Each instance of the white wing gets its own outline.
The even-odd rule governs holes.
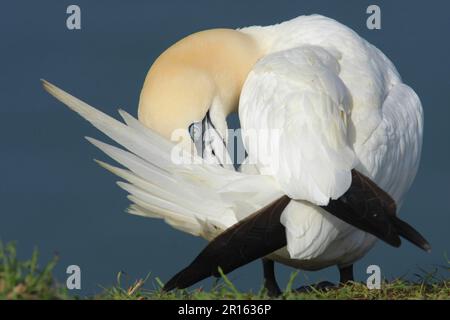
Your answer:
[[[321,205],[345,192],[350,182],[348,173],[353,166],[368,176],[395,199],[399,207],[403,196],[409,188],[416,174],[420,158],[423,126],[422,108],[419,99],[412,89],[403,84],[394,66],[383,53],[359,37],[350,29],[328,18],[316,16],[298,18],[268,29],[267,43],[272,44],[271,53],[256,64],[245,83],[240,102],[240,117],[245,144],[249,151],[246,167],[256,164],[257,171],[273,175],[285,193],[299,199]],[[316,206],[299,201],[290,203],[282,216],[282,223],[286,225],[289,255],[298,259],[311,259],[318,256],[326,262],[351,263],[361,256],[373,245],[375,238],[331,216]],[[266,28],[247,28],[249,33],[259,36],[259,31]],[[277,128],[283,133],[268,132]],[[260,131],[251,135],[252,130]]]
[[[297,48],[270,54],[259,61],[250,73],[244,85],[240,99],[239,113],[245,146],[249,154],[249,161],[255,163],[261,173],[273,175],[285,193],[295,199],[306,200],[318,205],[326,205],[330,199],[337,199],[347,190],[351,182],[351,170],[355,165],[355,155],[348,140],[347,121],[349,115],[351,99],[346,87],[339,77],[339,65],[334,57],[322,48],[315,46],[303,46]]]
[[[403,197],[410,187],[416,175],[419,165],[422,145],[423,125],[423,114],[420,99],[410,87],[402,83],[398,83],[392,87],[382,105],[381,110],[382,116],[377,127],[366,141],[361,144],[355,144],[355,150],[360,161],[359,170],[369,175],[377,184],[391,195],[399,207],[403,201]]]

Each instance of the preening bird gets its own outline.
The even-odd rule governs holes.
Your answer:
[[[273,26],[207,30],[193,34],[181,40],[162,53],[149,70],[141,94],[137,119],[120,110],[124,123],[114,119],[43,80],[45,89],[127,150],[87,138],[91,142],[124,167],[120,168],[99,161],[100,165],[125,180],[118,185],[128,192],[132,204],[127,211],[141,216],[162,218],[174,228],[207,239],[209,243],[193,262],[166,283],[165,289],[184,288],[210,276],[218,276],[219,267],[226,273],[259,258],[263,259],[265,284],[270,294],[277,295],[280,291],[274,276],[274,261],[305,270],[316,270],[335,265],[339,268],[342,283],[353,279],[353,264],[372,248],[378,238],[393,246],[400,247],[400,236],[429,252],[430,246],[417,231],[397,216],[397,212],[416,175],[420,158],[423,128],[422,106],[416,93],[403,82],[393,64],[382,52],[337,21],[317,15],[299,17]],[[238,111],[246,151],[248,156],[240,171],[235,171],[226,148],[228,138],[226,116]],[[181,162],[174,161],[175,157],[192,160]]]

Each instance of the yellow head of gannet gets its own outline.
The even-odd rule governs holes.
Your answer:
[[[196,33],[186,37],[173,45],[159,56],[150,69],[144,83],[140,97],[138,117],[141,122],[169,140],[176,129],[188,129],[190,125],[203,120],[209,110],[214,128],[219,131],[223,139],[226,134],[226,116],[237,109],[240,92],[247,75],[254,64],[262,54],[255,40],[248,35],[238,31],[229,29],[213,29]]]

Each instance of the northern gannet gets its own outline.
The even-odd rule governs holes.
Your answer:
[[[126,181],[119,183],[133,203],[128,211],[142,216],[162,218],[175,228],[211,241],[193,262],[166,283],[165,289],[184,288],[212,275],[218,276],[218,266],[226,273],[259,258],[263,258],[265,284],[271,294],[279,293],[273,270],[273,260],[301,269],[316,270],[335,265],[340,269],[342,283],[353,279],[352,265],[371,249],[378,238],[394,246],[400,246],[400,235],[426,251],[431,247],[417,231],[397,217],[397,211],[417,172],[421,152],[423,125],[422,105],[416,93],[403,82],[393,64],[381,51],[335,20],[318,15],[312,15],[265,27],[256,26],[239,29],[214,29],[196,33],[181,40],[162,53],[149,70],[141,93],[137,120],[126,112],[119,111],[125,123],[119,122],[44,80],[45,89],[129,151],[87,138],[96,146],[127,169],[123,169],[98,161],[101,165]],[[224,146],[227,140],[226,116],[238,110],[248,157],[240,172],[234,171]],[[192,128],[203,127],[200,139],[205,146],[201,151],[194,143]],[[174,154],[191,159],[189,163],[174,163]],[[169,141],[180,128],[183,133],[175,144]],[[200,157],[213,161],[204,163]]]

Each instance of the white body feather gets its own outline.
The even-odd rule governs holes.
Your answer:
[[[283,213],[281,222],[287,227],[287,246],[271,255],[274,259],[299,268],[314,270],[336,264],[344,266],[352,263],[364,255],[375,243],[375,238],[332,216],[317,206],[339,197],[350,185],[350,169],[356,168],[371,178],[399,203],[410,186],[417,170],[420,155],[422,131],[422,112],[420,102],[412,89],[402,83],[392,63],[378,50],[349,29],[333,20],[319,16],[304,16],[275,26],[246,28],[241,31],[252,35],[267,52],[250,73],[242,90],[239,111],[243,132],[255,129],[281,129],[281,140],[261,139],[246,142],[250,160],[257,164],[245,166],[241,172],[233,172],[214,165],[174,165],[171,159],[173,145],[143,125],[127,113],[121,111],[125,124],[110,117],[52,85],[44,81],[46,89],[104,133],[124,147],[127,151],[90,139],[92,143],[127,169],[121,169],[99,162],[104,167],[125,180],[118,185],[127,191],[132,202],[129,212],[144,216],[162,218],[175,228],[209,240],[228,227],[284,194],[294,198]]]
[[[335,264],[346,266],[361,258],[375,243],[376,238],[351,226],[332,216],[317,206],[327,204],[330,199],[336,199],[346,191],[351,183],[350,170],[355,168],[369,177],[393,197],[399,207],[416,174],[420,158],[423,120],[421,103],[414,91],[402,82],[394,66],[384,54],[344,25],[323,16],[314,15],[300,17],[274,26],[245,28],[241,30],[254,36],[267,51],[266,56],[257,63],[248,76],[241,93],[239,112],[243,135],[252,130],[277,130],[281,133],[279,141],[263,134],[256,139],[245,141],[251,163],[255,163],[258,172],[273,176],[285,193],[299,201],[292,201],[282,215],[282,222],[287,228],[288,247],[275,253],[274,258],[296,267],[307,269],[317,269]]]

